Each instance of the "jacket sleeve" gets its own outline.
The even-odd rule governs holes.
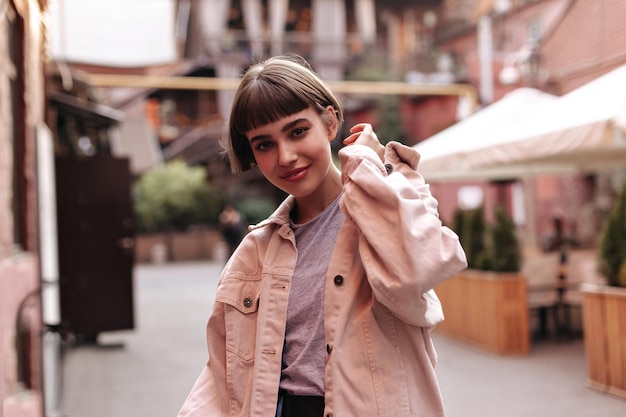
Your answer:
[[[192,389],[178,413],[178,417],[228,417],[227,406],[228,397],[226,379],[225,325],[224,316],[224,303],[215,302],[212,313],[209,319],[206,332],[208,349],[211,353],[208,363],[203,368]]]
[[[439,304],[433,289],[439,283],[467,267],[467,261],[457,235],[440,221],[437,209],[438,204],[417,168],[420,156],[414,149],[396,142],[389,142],[385,148],[385,164],[370,147],[358,144],[346,146],[339,151],[342,167],[342,177],[344,185],[344,193],[341,204],[346,216],[356,224],[359,231],[359,251],[367,277],[377,300],[406,322],[423,327],[430,327],[440,320],[429,316],[429,306]]]

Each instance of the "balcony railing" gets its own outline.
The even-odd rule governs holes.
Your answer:
[[[216,60],[226,59],[247,61],[263,59],[275,54],[291,52],[301,55],[315,66],[319,64],[331,64],[341,65],[345,72],[349,72],[364,64],[375,65],[390,74],[405,74],[410,71],[431,72],[436,68],[436,52],[424,48],[411,50],[393,44],[384,37],[379,37],[373,42],[364,41],[358,33],[347,33],[343,36],[328,35],[324,36],[310,32],[292,31],[286,32],[279,38],[274,38],[267,33],[252,38],[243,30],[227,30],[223,35],[204,38],[205,51],[209,58]]]

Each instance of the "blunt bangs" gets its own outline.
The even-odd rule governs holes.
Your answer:
[[[238,133],[242,135],[251,130],[277,121],[283,118],[304,110],[310,106],[310,103],[290,90],[289,85],[276,84],[272,83],[268,80],[262,78],[251,81],[242,92],[236,105],[233,109],[233,115],[236,115],[232,126]]]

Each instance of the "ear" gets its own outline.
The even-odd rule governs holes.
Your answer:
[[[328,136],[330,141],[334,140],[338,132],[338,122],[334,107],[329,105],[325,108],[324,113],[322,117],[327,126]]]

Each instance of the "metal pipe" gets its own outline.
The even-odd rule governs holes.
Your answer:
[[[240,80],[236,78],[199,77],[149,75],[111,74],[85,74],[83,77],[88,84],[99,87],[126,87],[164,89],[211,90],[235,90],[239,86]],[[328,81],[327,83],[335,93],[356,94],[407,95],[448,95],[465,96],[470,100],[472,113],[476,109],[477,101],[477,93],[475,87],[469,84],[424,84],[384,81],[380,82],[358,81]]]

